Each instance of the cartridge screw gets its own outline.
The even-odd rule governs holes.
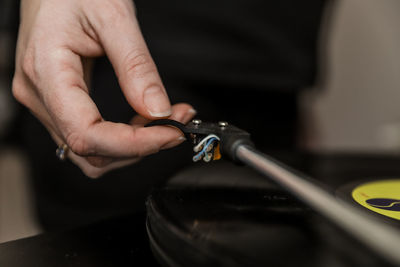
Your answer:
[[[218,122],[219,127],[223,128],[228,126],[228,122],[224,121],[219,121],[221,122]]]
[[[201,124],[202,122],[202,121],[198,119],[194,119],[193,121],[192,119],[192,123],[197,126]]]

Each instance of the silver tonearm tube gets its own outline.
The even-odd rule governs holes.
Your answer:
[[[302,201],[357,239],[391,263],[400,266],[400,230],[392,226],[385,223],[366,212],[338,198],[328,191],[319,186],[309,178],[301,174],[297,174],[284,165],[265,155],[248,145],[239,145],[235,151],[237,159],[257,170],[296,196]]]

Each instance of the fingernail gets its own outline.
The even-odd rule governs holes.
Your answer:
[[[187,113],[185,115],[183,119],[184,124],[185,123],[187,122],[194,117],[197,113],[198,112],[194,109],[189,109]]]
[[[168,98],[165,92],[158,86],[153,86],[145,90],[144,95],[144,103],[146,106],[151,116],[156,117],[165,117],[170,116],[172,112],[171,110],[171,106]]]
[[[162,150],[171,148],[176,146],[180,144],[187,139],[183,136],[181,136],[175,140],[168,143],[161,147]]]

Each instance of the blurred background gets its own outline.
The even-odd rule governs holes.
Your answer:
[[[333,1],[332,10],[328,12],[321,29],[320,54],[320,68],[318,81],[314,88],[304,91],[301,97],[301,109],[302,121],[300,145],[303,149],[318,153],[355,153],[400,155],[400,88],[400,54],[398,50],[400,43],[399,23],[400,19],[400,2],[395,0],[374,1],[370,0],[353,0],[341,1]],[[0,243],[40,233],[41,229],[35,217],[30,177],[30,166],[18,141],[18,116],[21,108],[11,97],[11,82],[13,71],[16,35],[18,20],[18,1],[10,0],[1,0],[0,5],[0,181]]]

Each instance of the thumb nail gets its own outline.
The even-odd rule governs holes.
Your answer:
[[[152,86],[145,90],[144,95],[144,103],[147,109],[151,116],[156,117],[167,117],[171,115],[172,111],[171,110],[171,106],[168,97],[165,92],[165,91],[160,88],[162,87],[156,86]]]

